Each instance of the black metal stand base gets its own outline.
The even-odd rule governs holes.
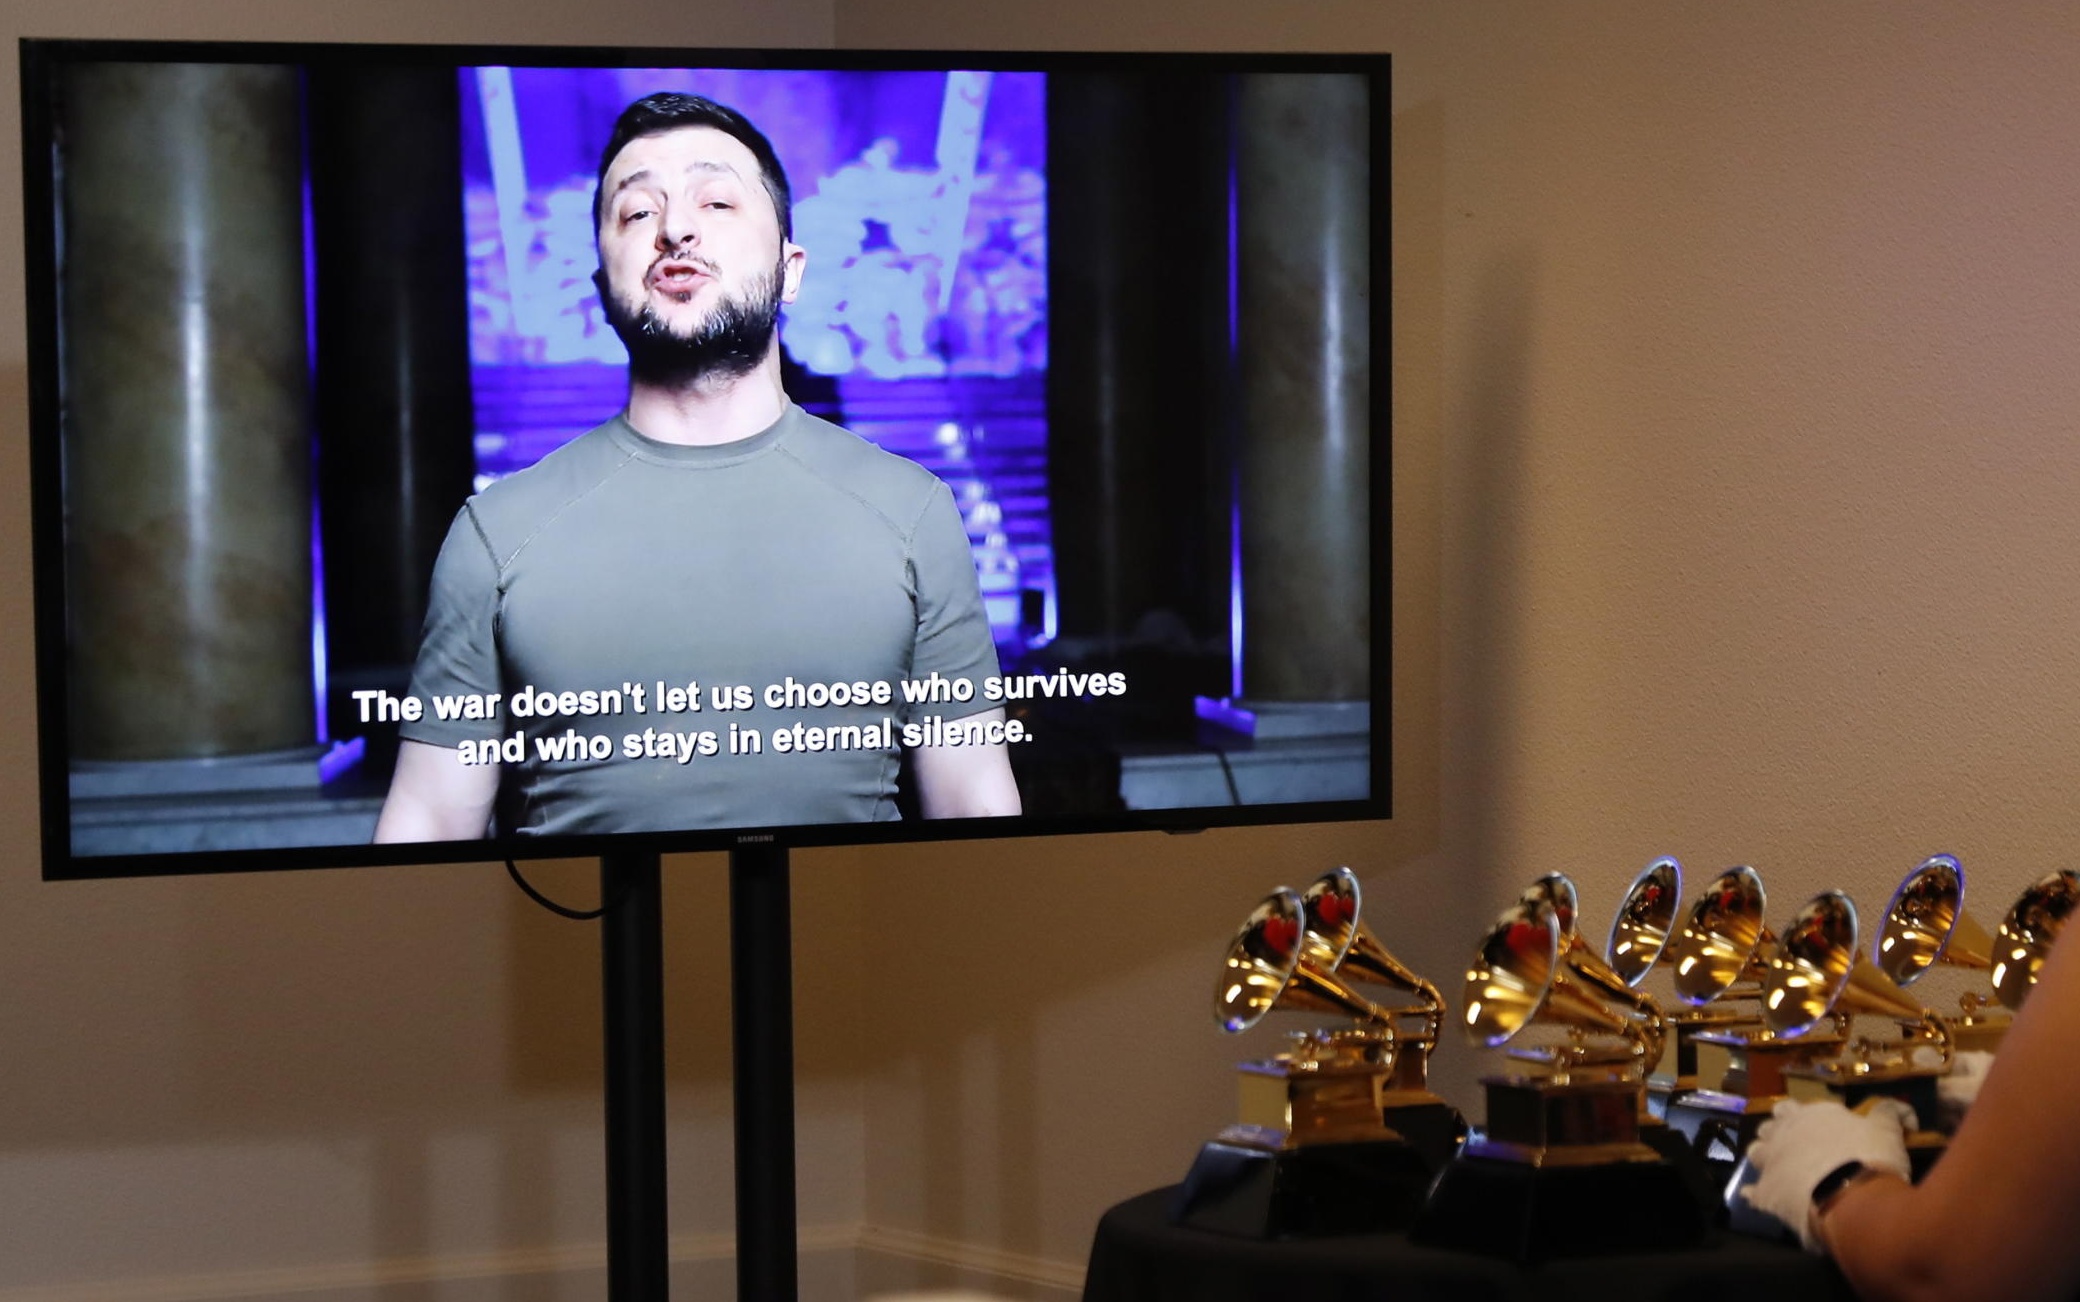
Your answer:
[[[1415,1218],[1434,1173],[1414,1147],[1404,1141],[1321,1145],[1273,1153],[1211,1141],[1204,1146],[1171,1205],[1172,1223],[1235,1236],[1263,1239],[1374,1232],[1404,1228]]]
[[[1693,1246],[1706,1237],[1707,1221],[1680,1172],[1666,1161],[1636,1161],[1600,1165],[1536,1167],[1506,1160],[1461,1157],[1443,1171],[1410,1235],[1415,1242],[1529,1263],[1559,1258],[1605,1255]]]
[[[794,1302],[797,1296],[791,942],[788,855],[784,847],[763,846],[731,852],[730,884],[736,1152],[737,1296],[750,1302]],[[608,1250],[609,1302],[666,1302],[669,1296],[660,856],[654,853],[605,856],[601,868]]]

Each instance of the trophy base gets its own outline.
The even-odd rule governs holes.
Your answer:
[[[1668,1121],[1672,1136],[1685,1138],[1713,1188],[1724,1188],[1763,1122],[1770,1117],[1778,1098],[1750,1099],[1717,1091],[1702,1090],[1676,1095],[1669,1106]],[[1923,1120],[1937,1104],[1933,1079],[1927,1076],[1886,1079],[1863,1078],[1834,1088],[1822,1088],[1814,1077],[1793,1075],[1786,1079],[1794,1088],[1787,1097],[1806,1099],[1834,1099],[1853,1109],[1875,1096],[1899,1097],[1917,1112],[1917,1129],[1906,1138],[1912,1180],[1918,1184],[1946,1148],[1946,1138]]]
[[[1468,1155],[1453,1161],[1440,1175],[1410,1235],[1416,1243],[1531,1263],[1560,1258],[1619,1254],[1693,1246],[1705,1237],[1708,1222],[1682,1173],[1667,1161],[1639,1160],[1590,1165],[1534,1165]]]
[[[1343,1144],[1319,1144],[1279,1151],[1214,1140],[1204,1145],[1170,1207],[1170,1222],[1231,1236],[1261,1239],[1381,1232],[1406,1228],[1420,1210],[1434,1172],[1410,1143],[1390,1141]]]
[[[1832,1055],[1846,1045],[1846,1037],[1838,1032],[1815,1029],[1798,1036],[1780,1037],[1752,1029],[1719,1029],[1696,1034],[1700,1055],[1699,1081],[1713,1081],[1713,1071],[1706,1068],[1704,1058],[1708,1045],[1715,1059],[1724,1054],[1724,1068],[1717,1071],[1717,1080],[1700,1092],[1731,1095],[1756,1100],[1773,1100],[1786,1094],[1785,1072]]]
[[[1696,1205],[1709,1224],[1723,1226],[1725,1214],[1723,1194],[1732,1166],[1731,1162],[1720,1164],[1707,1158],[1688,1135],[1668,1124],[1641,1124],[1640,1140],[1678,1172]]]
[[[1910,1181],[1919,1184],[1947,1150],[1947,1137],[1938,1133],[1924,1131],[1910,1134],[1907,1139],[1907,1147],[1910,1169]]]
[[[1432,1175],[1444,1168],[1456,1155],[1467,1131],[1466,1123],[1456,1109],[1432,1095],[1422,1102],[1395,1103],[1390,1096],[1382,1118],[1389,1129],[1403,1137],[1422,1159]]]
[[[1238,1064],[1238,1125],[1216,1137],[1216,1141],[1254,1148],[1285,1148],[1398,1141],[1401,1137],[1383,1123],[1384,1085],[1391,1069],[1376,1056],[1382,1046],[1375,1040],[1350,1036],[1322,1041],[1303,1041],[1308,1051]]]
[[[1665,1116],[1669,1127],[1687,1138],[1695,1150],[1711,1158],[1731,1163],[1739,1159],[1762,1122],[1768,1119],[1777,1097],[1751,1099],[1741,1095],[1712,1090],[1693,1090],[1673,1095]]]
[[[1665,1121],[1670,1098],[1685,1086],[1682,1077],[1655,1074],[1648,1077],[1645,1083],[1645,1098],[1647,1115],[1657,1121]],[[1687,1088],[1695,1088],[1693,1083]]]
[[[1942,1131],[1944,1118],[1936,1074],[1921,1068],[1857,1075],[1837,1074],[1820,1071],[1794,1073],[1788,1080],[1793,1099],[1834,1099],[1853,1110],[1876,1098],[1891,1098],[1907,1104],[1915,1113],[1916,1127],[1906,1138],[1912,1180],[1918,1184],[1947,1148],[1947,1135]]]
[[[1956,1049],[1963,1051],[1997,1052],[2012,1021],[2012,1016],[1977,1014],[1958,1018],[1951,1022],[1952,1041]]]
[[[1638,1140],[1645,1087],[1639,1082],[1617,1077],[1565,1081],[1517,1076],[1486,1077],[1487,1125],[1484,1133],[1468,1138],[1467,1154],[1513,1161],[1529,1166],[1588,1165],[1655,1160],[1657,1154]]]
[[[1727,1225],[1727,1207],[1723,1195],[1756,1128],[1767,1118],[1774,1101],[1767,1099],[1751,1111],[1748,1099],[1709,1090],[1691,1090],[1673,1095],[1666,1114],[1668,1142],[1686,1145],[1698,1179],[1706,1186],[1713,1225]]]
[[[1858,1075],[1832,1071],[1818,1065],[1804,1069],[1795,1069],[1786,1075],[1787,1094],[1802,1101],[1837,1100],[1853,1110],[1872,1098],[1887,1097],[1906,1103],[1914,1112],[1919,1130],[1936,1131],[1942,1120],[1941,1102],[1937,1086],[1940,1072],[1911,1068]]]

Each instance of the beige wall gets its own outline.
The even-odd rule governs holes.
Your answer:
[[[966,47],[1387,49],[1395,52],[1395,822],[1387,824],[799,855],[805,1221],[871,1224],[930,1251],[993,1250],[1036,1277],[1078,1261],[1104,1205],[1177,1176],[1231,1107],[1229,1063],[1270,1040],[1215,1035],[1204,1005],[1226,931],[1265,888],[1345,861],[1364,874],[1376,929],[1448,988],[1484,918],[1533,874],[1571,871],[1599,930],[1629,874],[1664,850],[1702,874],[1741,860],[1763,869],[1779,915],[1823,886],[1846,886],[1873,912],[1897,875],[1935,848],[1964,857],[1977,913],[1996,915],[2029,878],[2071,862],[2080,654],[2076,321],[2080,23],[2053,4],[1967,12],[1944,4],[1318,4],[1270,15],[1262,4],[977,6],[942,0],[844,0],[713,14],[717,42]],[[529,910],[493,870],[470,868],[51,886],[34,881],[33,780],[26,743],[0,779],[14,869],[0,884],[0,1286],[581,1244],[598,1238],[592,938]],[[8,33],[695,42],[711,34],[679,6],[407,6],[373,11],[219,3],[133,22],[117,7],[34,0]],[[690,1234],[726,1230],[727,1119],[718,864],[673,862],[674,1222]],[[20,313],[0,316],[0,540],[5,708],[30,712]],[[21,294],[13,67],[0,87],[0,302]],[[1438,1076],[1465,1103],[1478,1060],[1447,1044]]]
[[[1003,937],[954,944],[969,984],[935,989],[869,1092],[869,1214],[1006,1237],[1048,1256],[1078,1253],[1097,1207],[1178,1174],[1229,1105],[1221,1070],[1242,1048],[1209,1033],[1203,1007],[1220,933],[1264,886],[1346,860],[1364,874],[1381,934],[1449,989],[1484,919],[1532,875],[1563,868],[1583,887],[1585,922],[1600,932],[1628,878],[1655,853],[1677,853],[1701,877],[1738,861],[1764,871],[1778,919],[1818,889],[1846,887],[1874,914],[1901,873],[1940,848],[1966,861],[1975,911],[1997,917],[2029,879],[2072,862],[2080,768],[2080,444],[2080,93],[2080,21],[2058,5],[1406,3],[1124,5],[1096,2],[984,9],[944,0],[843,0],[839,44],[1394,51],[1396,810],[1394,825],[1049,845],[991,870],[963,899],[1007,903]],[[868,856],[877,899],[916,899],[969,881],[957,851]],[[1476,1056],[1448,1043],[1438,1070],[1463,1102]],[[935,1092],[971,1123],[956,1135],[917,1114]],[[985,977],[989,954],[1017,957],[1010,976]],[[1054,920],[1055,948],[1032,934],[1033,919]]]
[[[0,1028],[0,1298],[41,1285],[63,1297],[100,1298],[156,1282],[172,1299],[226,1295],[421,1298],[427,1278],[463,1275],[442,1297],[583,1295],[594,1290],[604,1223],[600,1126],[597,928],[562,922],[528,904],[493,866],[46,885],[37,880],[29,611],[17,36],[616,44],[829,45],[834,27],[829,0],[701,5],[640,0],[326,4],[223,1],[164,6],[84,0],[9,0],[0,68],[0,483],[0,710],[18,722],[20,741],[0,780]],[[730,1208],[727,962],[720,860],[673,859],[668,927],[673,1223],[682,1256],[713,1258],[728,1247]],[[818,942],[801,966],[802,1217],[812,1229],[856,1225],[862,1208],[861,1096],[848,1005],[859,878],[847,856],[830,855],[797,915],[801,935]],[[583,870],[548,874],[568,899],[591,892]],[[468,1292],[469,1276],[512,1287]]]

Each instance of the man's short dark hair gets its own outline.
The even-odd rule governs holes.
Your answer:
[[[702,96],[661,91],[641,98],[623,110],[601,155],[593,199],[593,221],[596,238],[600,227],[602,191],[607,171],[622,149],[633,140],[689,127],[709,127],[725,133],[746,146],[759,164],[762,182],[773,205],[783,241],[792,238],[791,193],[788,178],[769,140],[740,112]]]

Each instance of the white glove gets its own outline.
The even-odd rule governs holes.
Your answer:
[[[1937,1080],[1937,1094],[1947,1114],[1960,1117],[1972,1104],[1994,1059],[1993,1053],[1982,1051],[1959,1051],[1954,1054],[1949,1072]]]
[[[1747,1150],[1746,1159],[1756,1177],[1744,1192],[1745,1201],[1796,1231],[1808,1252],[1825,1252],[1810,1217],[1812,1193],[1821,1180],[1843,1164],[1858,1160],[1868,1168],[1911,1177],[1904,1136],[1916,1124],[1912,1109],[1897,1099],[1881,1098],[1865,1105],[1865,1112],[1853,1112],[1837,1102],[1779,1101]]]

